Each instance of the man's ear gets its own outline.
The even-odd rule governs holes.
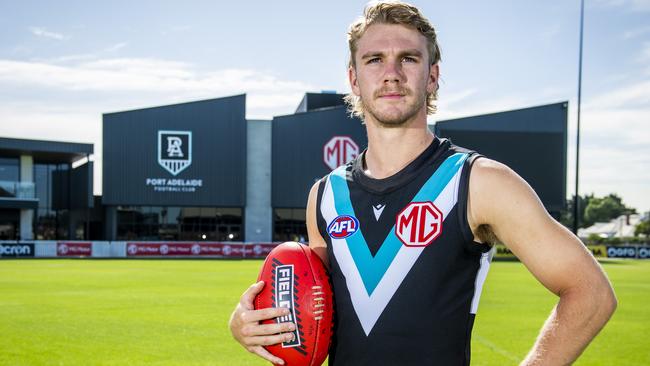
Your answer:
[[[351,64],[348,69],[348,77],[351,89],[354,95],[359,96],[360,96],[360,90],[358,85],[358,81],[355,67]]]
[[[436,64],[431,65],[428,77],[427,87],[427,91],[428,93],[432,93],[438,90],[439,84],[438,86],[439,76],[439,66],[436,62]]]

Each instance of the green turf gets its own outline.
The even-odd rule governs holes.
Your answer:
[[[264,365],[268,364],[246,352],[231,339],[227,327],[227,320],[242,291],[255,280],[261,261],[139,260],[2,260],[0,264],[0,365]],[[538,284],[519,262],[498,262],[493,264],[482,297],[473,337],[473,365],[515,365],[526,353],[556,299]],[[617,261],[604,264],[619,297],[619,309],[609,324],[578,361],[577,365],[650,365],[647,337],[650,333],[650,313],[646,304],[650,297],[650,261]]]

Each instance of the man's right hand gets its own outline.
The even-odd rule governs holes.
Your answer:
[[[294,323],[266,324],[260,324],[261,321],[287,315],[290,311],[286,308],[270,308],[255,310],[253,303],[256,296],[264,287],[264,282],[260,281],[250,286],[246,292],[244,292],[230,319],[229,326],[233,336],[245,349],[275,364],[283,365],[284,361],[268,352],[263,346],[271,345],[292,340],[294,336],[292,332],[295,328]]]

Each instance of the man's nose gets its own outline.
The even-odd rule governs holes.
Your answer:
[[[389,60],[384,63],[384,83],[395,82],[404,82],[404,76],[402,66],[400,60]]]

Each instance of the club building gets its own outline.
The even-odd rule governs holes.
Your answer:
[[[93,164],[88,158],[93,152],[93,145],[89,144],[0,138],[0,240],[36,240],[83,239],[91,235],[91,230],[99,231],[92,193],[92,174]]]
[[[201,241],[268,242],[306,239],[305,208],[309,189],[316,181],[336,167],[357,156],[367,145],[365,128],[359,120],[349,117],[340,94],[322,93],[306,93],[294,114],[275,117],[271,120],[246,120],[245,95],[103,114],[103,196],[92,198],[92,162],[84,163],[93,152],[93,145],[84,144],[7,139],[0,139],[0,234],[5,239],[83,239],[115,241]],[[564,206],[566,179],[566,137],[567,107],[566,102],[436,123],[437,135],[451,137],[454,143],[478,150],[511,166],[529,181],[551,213],[556,217]]]

